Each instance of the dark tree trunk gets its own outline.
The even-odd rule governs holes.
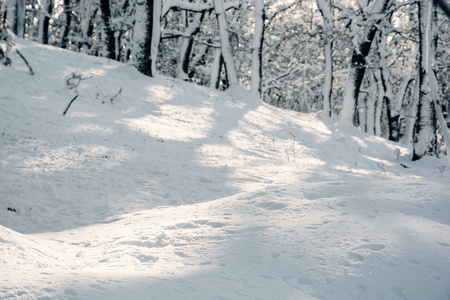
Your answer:
[[[69,35],[71,22],[72,16],[72,12],[70,8],[70,0],[64,0],[64,10],[66,17],[66,21],[63,32],[61,44],[61,48],[65,49],[66,48],[67,48],[69,41]]]
[[[138,71],[145,75],[152,77],[153,76],[152,63],[152,48],[153,20],[154,16],[153,13],[154,0],[142,0],[136,2],[136,16],[133,40],[133,48],[134,64]]]
[[[185,34],[190,36],[185,38],[181,47],[180,54],[180,64],[178,74],[179,78],[184,79],[189,79],[189,69],[190,59],[192,52],[194,41],[193,37],[200,31],[200,27],[205,15],[205,12],[202,12],[195,15],[192,22],[186,26]]]
[[[49,40],[49,23],[50,19],[48,15],[50,15],[51,16],[53,12],[53,0],[47,0],[46,7],[44,7],[46,14],[43,19],[42,38],[42,43],[44,44],[48,44]]]
[[[263,52],[263,46],[265,30],[265,19],[266,21],[264,2],[263,0],[255,0],[255,31],[251,47],[252,64],[251,69],[252,67],[251,83],[250,81],[251,90],[255,93],[260,97],[262,92],[262,68],[263,62],[262,58]]]
[[[342,122],[351,122],[357,126],[358,124],[356,109],[361,86],[366,69],[366,58],[368,55],[378,27],[384,16],[382,15],[390,4],[392,0],[378,0],[367,7],[367,17],[366,15],[367,26],[363,34],[363,40],[353,52],[347,82],[345,87],[343,105],[340,120]],[[381,14],[380,18],[375,16]],[[377,3],[379,1],[382,3]]]
[[[25,24],[26,4],[26,0],[17,0],[17,4],[16,8],[17,12],[17,19],[16,24],[17,28],[17,36],[23,38],[25,33]]]
[[[116,58],[115,40],[114,31],[112,30],[111,21],[111,16],[110,1],[108,0],[100,0],[100,8],[102,15],[103,24],[103,28],[105,35],[104,39],[104,43],[106,47],[106,57],[115,60]]]

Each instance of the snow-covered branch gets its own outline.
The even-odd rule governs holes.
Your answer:
[[[163,19],[171,9],[175,8],[188,11],[196,12],[200,12],[211,11],[214,7],[212,2],[210,1],[202,3],[198,2],[189,2],[181,0],[168,0],[164,2],[161,15]],[[225,10],[228,10],[232,8],[237,8],[241,5],[239,0],[228,1],[228,2],[224,3]]]

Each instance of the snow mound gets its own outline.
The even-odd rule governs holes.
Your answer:
[[[92,57],[18,39],[17,46],[30,63],[36,75],[31,75],[19,56],[11,55],[12,67],[0,66],[0,261],[1,265],[0,298],[49,299],[405,299],[448,299],[450,294],[450,172],[447,160],[428,157],[413,164],[408,149],[380,138],[367,135],[352,127],[334,126],[334,120],[323,119],[318,115],[281,110],[261,103],[247,90],[236,87],[224,93],[165,77],[148,78],[135,71],[133,67],[105,59]]]

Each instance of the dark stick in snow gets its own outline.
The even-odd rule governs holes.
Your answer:
[[[34,71],[33,70],[26,59],[19,50],[16,49],[16,53],[23,59],[29,70],[31,75],[34,75]]]
[[[71,105],[78,96],[78,93],[70,102],[67,107],[63,113],[63,116],[66,114]]]

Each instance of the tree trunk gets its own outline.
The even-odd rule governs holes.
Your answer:
[[[365,40],[360,44],[358,48],[353,51],[352,58],[344,93],[343,105],[341,113],[340,121],[351,122],[357,127],[356,110],[360,89],[364,76],[366,68],[366,58],[370,50],[373,39],[374,39],[377,27],[373,25],[369,30]]]
[[[375,118],[376,112],[377,98],[375,93],[369,93],[366,98],[366,131],[368,134],[375,135]],[[375,82],[374,85],[376,84],[376,79],[374,74],[373,77]]]
[[[219,88],[220,80],[220,76],[222,68],[223,62],[223,57],[220,49],[217,49],[214,58],[211,74],[210,87],[213,88],[217,89]]]
[[[48,44],[49,42],[49,25],[50,17],[48,16],[51,16],[53,12],[53,0],[42,0],[41,5],[42,5],[41,10],[41,14],[39,27],[38,38],[39,41],[44,44]]]
[[[66,22],[64,26],[63,34],[62,35],[61,48],[66,49],[68,45],[69,41],[69,36],[70,28],[71,24],[72,12],[70,8],[70,0],[64,0],[64,12],[66,16]]]
[[[413,160],[417,160],[427,155],[437,156],[438,152],[437,147],[437,139],[436,135],[437,125],[435,105],[432,98],[432,89],[437,87],[430,84],[431,63],[435,54],[433,44],[433,27],[435,15],[433,1],[426,0],[422,0],[418,2],[419,8],[419,94],[417,104],[417,113],[413,133]]]
[[[17,34],[17,7],[17,0],[7,0],[5,4],[4,5],[5,10],[5,14],[4,16],[9,26],[11,31],[15,34]]]
[[[439,102],[439,98],[437,92],[438,88],[438,84],[436,76],[437,68],[436,57],[438,37],[437,12],[436,7],[433,7],[431,25],[431,43],[430,48],[432,54],[429,59],[429,73],[431,93],[436,114],[438,123],[445,143],[447,147],[447,156],[450,162],[450,131],[447,125],[447,123],[443,115],[441,106]]]
[[[26,0],[7,0],[6,5],[6,18],[13,33],[19,37],[23,38],[25,30],[25,12]]]
[[[368,55],[377,30],[378,25],[381,23],[383,16],[377,18],[376,15],[383,14],[391,2],[391,0],[377,0],[368,7],[364,8],[364,12],[366,20],[366,27],[362,36],[362,40],[357,48],[353,52],[347,80],[344,91],[343,106],[341,112],[340,123],[352,123],[357,126],[356,110],[360,89],[364,76],[367,64],[365,59]]]
[[[323,115],[330,117],[332,116],[332,109],[333,105],[332,100],[333,70],[333,58],[332,54],[333,44],[333,9],[331,5],[331,0],[317,0],[318,6],[323,18],[324,25],[323,29],[324,47],[325,68],[325,72],[323,94]]]
[[[403,103],[405,98],[406,93],[410,85],[414,80],[413,78],[405,77],[402,81],[398,90],[395,98],[395,102],[392,106],[391,114],[392,124],[391,123],[392,129],[392,136],[397,138],[392,140],[397,142],[400,141],[401,135],[401,131],[403,116],[401,115]]]
[[[115,60],[116,58],[115,37],[114,32],[112,28],[111,21],[111,17],[110,0],[100,0],[100,8],[102,16],[103,23],[104,39],[104,43],[106,51],[104,49],[104,56],[111,59]]]
[[[213,0],[214,8],[215,11],[219,29],[219,34],[224,64],[227,76],[227,81],[229,86],[239,85],[237,73],[233,56],[232,49],[229,37],[227,20],[226,17],[223,0]]]
[[[262,56],[265,26],[265,17],[264,0],[255,0],[255,31],[251,47],[252,63],[251,69],[252,67],[251,84],[251,90],[261,98],[262,72]]]
[[[161,4],[161,0],[140,0],[135,3],[135,23],[133,37],[133,56],[134,64],[138,71],[146,75],[151,77],[156,75],[156,60],[160,36],[160,24]]]
[[[17,36],[21,38],[24,38],[25,30],[25,24],[26,4],[26,0],[17,0]]]
[[[81,41],[80,45],[82,48],[82,52],[90,54],[91,53],[91,49],[93,45],[93,38],[95,26],[96,15],[99,9],[98,5],[94,4],[91,0],[80,0],[80,10],[81,28]]]
[[[192,22],[188,24],[187,29],[186,27],[185,34],[190,37],[185,37],[182,44],[180,52],[180,59],[178,71],[178,78],[185,80],[189,80],[189,67],[190,59],[194,42],[193,37],[199,32],[201,24],[205,16],[205,12],[201,12],[196,14],[195,15]]]

